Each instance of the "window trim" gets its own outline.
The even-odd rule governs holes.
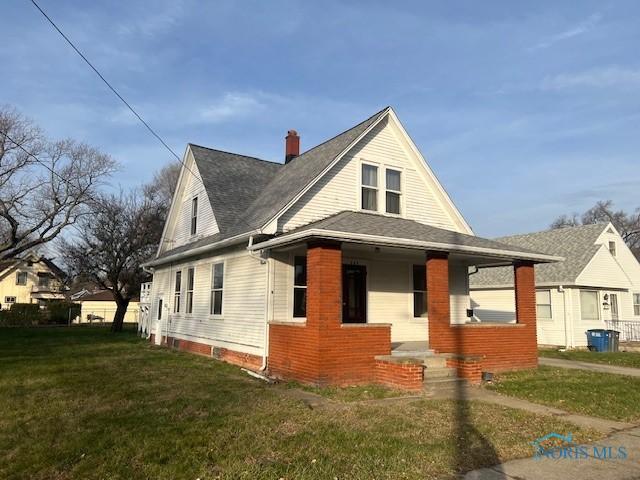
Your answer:
[[[385,201],[384,210],[385,214],[395,216],[402,216],[403,210],[403,196],[402,192],[403,184],[403,171],[396,167],[392,167],[384,166],[385,178]],[[387,182],[387,171],[397,172],[399,176],[400,184],[400,190],[394,190],[389,188]],[[399,213],[391,212],[387,211],[387,193],[392,193],[398,195],[398,203]]]
[[[296,258],[303,258],[306,266],[307,256],[305,252],[305,255],[293,255],[292,270],[292,288],[291,315],[293,319],[298,320],[306,320],[307,295],[308,281],[307,277],[305,285],[297,285],[296,282],[295,268],[296,264]],[[295,295],[296,289],[305,291],[305,316],[295,316]]]
[[[4,301],[4,303],[9,304],[13,304],[17,302],[17,297],[12,295],[10,296],[5,296]],[[9,299],[14,299],[11,301],[9,301]]]
[[[174,297],[173,314],[181,314],[180,310],[182,295],[182,288],[183,284],[182,279],[182,270],[176,270],[174,277]],[[178,274],[180,277],[179,289],[175,288],[178,286]]]
[[[580,321],[594,322],[602,320],[602,316],[600,306],[600,295],[598,290],[586,289],[580,289]],[[596,294],[596,300],[597,312],[598,318],[594,319],[584,318],[584,315],[582,307],[582,296],[583,292],[588,292]]]
[[[635,316],[640,316],[640,292],[632,292],[632,296],[633,314]],[[636,303],[636,296],[638,300],[638,303]]]
[[[615,241],[611,240],[609,240],[608,243],[608,247],[610,254],[614,257],[616,257],[617,251],[617,246]]]
[[[536,320],[552,321],[554,320],[553,313],[552,302],[551,289],[536,289]],[[538,303],[537,292],[546,292],[548,295],[549,304],[543,303]],[[549,317],[543,317],[539,315],[538,310],[538,305],[543,306],[549,306],[549,313],[550,313]]]
[[[210,284],[209,307],[209,315],[214,318],[218,319],[223,318],[224,314],[224,288],[226,281],[226,262],[224,260],[211,263],[210,276]],[[214,288],[214,283],[215,269],[216,265],[222,265],[222,286],[219,288]],[[214,313],[214,292],[219,291],[223,294],[222,295],[220,307],[220,313]]]
[[[20,271],[16,272],[16,285],[21,286],[26,286],[28,282],[28,272],[23,271]],[[24,275],[24,283],[21,283],[19,280],[21,275]]]
[[[360,162],[360,169],[359,173],[360,177],[359,188],[359,198],[360,210],[366,212],[380,212],[380,207],[379,196],[380,190],[379,173],[381,169],[381,165],[371,162],[364,160]],[[364,179],[363,172],[365,165],[376,169],[376,187],[364,185],[363,180]],[[364,208],[362,195],[365,188],[371,190],[375,191],[375,209],[370,209]]]
[[[185,315],[191,316],[193,313],[195,282],[195,276],[196,270],[195,266],[188,266],[187,269],[187,275],[185,293]],[[189,290],[189,276],[190,272],[193,272],[193,283],[192,288],[193,289]]]
[[[190,229],[190,235],[193,236],[197,234],[197,225],[199,200],[197,195],[192,198],[191,203]]]

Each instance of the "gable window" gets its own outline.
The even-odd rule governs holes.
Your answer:
[[[198,205],[198,197],[194,197],[192,200],[191,211],[191,220],[190,231],[191,235],[195,235],[197,231],[197,227]]]
[[[634,293],[633,296],[633,305],[634,315],[636,316],[640,316],[640,293]]]
[[[400,214],[401,181],[401,172],[396,170],[386,169],[386,212],[393,214]]]
[[[193,313],[193,306],[194,284],[194,276],[195,271],[193,267],[192,267],[187,270],[187,275],[186,298],[186,302],[185,313],[189,314]]]
[[[5,299],[5,303],[10,304],[16,303],[16,297],[14,296],[6,296]]]
[[[615,257],[616,255],[616,245],[615,241],[609,241],[608,243],[608,247],[611,254],[611,255]]]
[[[414,318],[425,317],[427,313],[426,269],[426,265],[413,265],[413,314]]]
[[[41,287],[48,288],[50,284],[50,277],[47,275],[39,275],[38,278],[38,286]]]
[[[26,285],[27,283],[27,272],[17,272],[16,275],[16,285]]]
[[[366,164],[362,164],[362,209],[366,210],[377,211],[378,181],[378,167]]]
[[[298,318],[306,318],[307,280],[307,271],[306,256],[296,256],[294,259],[294,276],[293,309],[293,317]]]
[[[551,298],[551,294],[550,290],[536,290],[536,312],[537,318],[542,319],[552,319]]]
[[[596,321],[600,319],[599,306],[598,299],[598,295],[597,291],[593,291],[581,290],[580,293],[581,319],[586,320],[594,320]]]
[[[174,313],[180,313],[181,293],[181,283],[182,271],[177,271],[175,275],[174,299],[174,305],[173,309]]]
[[[217,263],[212,265],[212,277],[210,301],[210,314],[215,315],[222,315],[223,286],[224,280],[224,263]]]

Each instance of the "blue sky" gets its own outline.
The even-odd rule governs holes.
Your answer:
[[[640,3],[631,1],[533,2],[434,2],[164,1],[91,2],[40,0],[41,6],[180,155],[189,142],[279,161],[283,155],[283,137],[291,127],[301,132],[303,151],[353,125],[387,105],[391,105],[477,235],[494,236],[544,229],[560,213],[584,210],[600,199],[612,199],[618,207],[633,209],[638,206],[640,151]],[[27,0],[7,0],[2,6],[0,102],[14,105],[56,137],[72,137],[98,146],[124,165],[112,183],[128,186],[150,179],[154,170],[171,160],[170,154],[157,143],[82,62]]]

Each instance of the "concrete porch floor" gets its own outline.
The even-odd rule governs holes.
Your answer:
[[[429,347],[428,341],[408,341],[404,342],[391,342],[391,355],[401,357],[420,357],[433,355],[435,353]]]

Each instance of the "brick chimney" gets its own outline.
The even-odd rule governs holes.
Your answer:
[[[295,157],[299,156],[300,152],[300,138],[298,134],[295,130],[289,130],[286,137],[285,150],[285,164],[290,162]]]

